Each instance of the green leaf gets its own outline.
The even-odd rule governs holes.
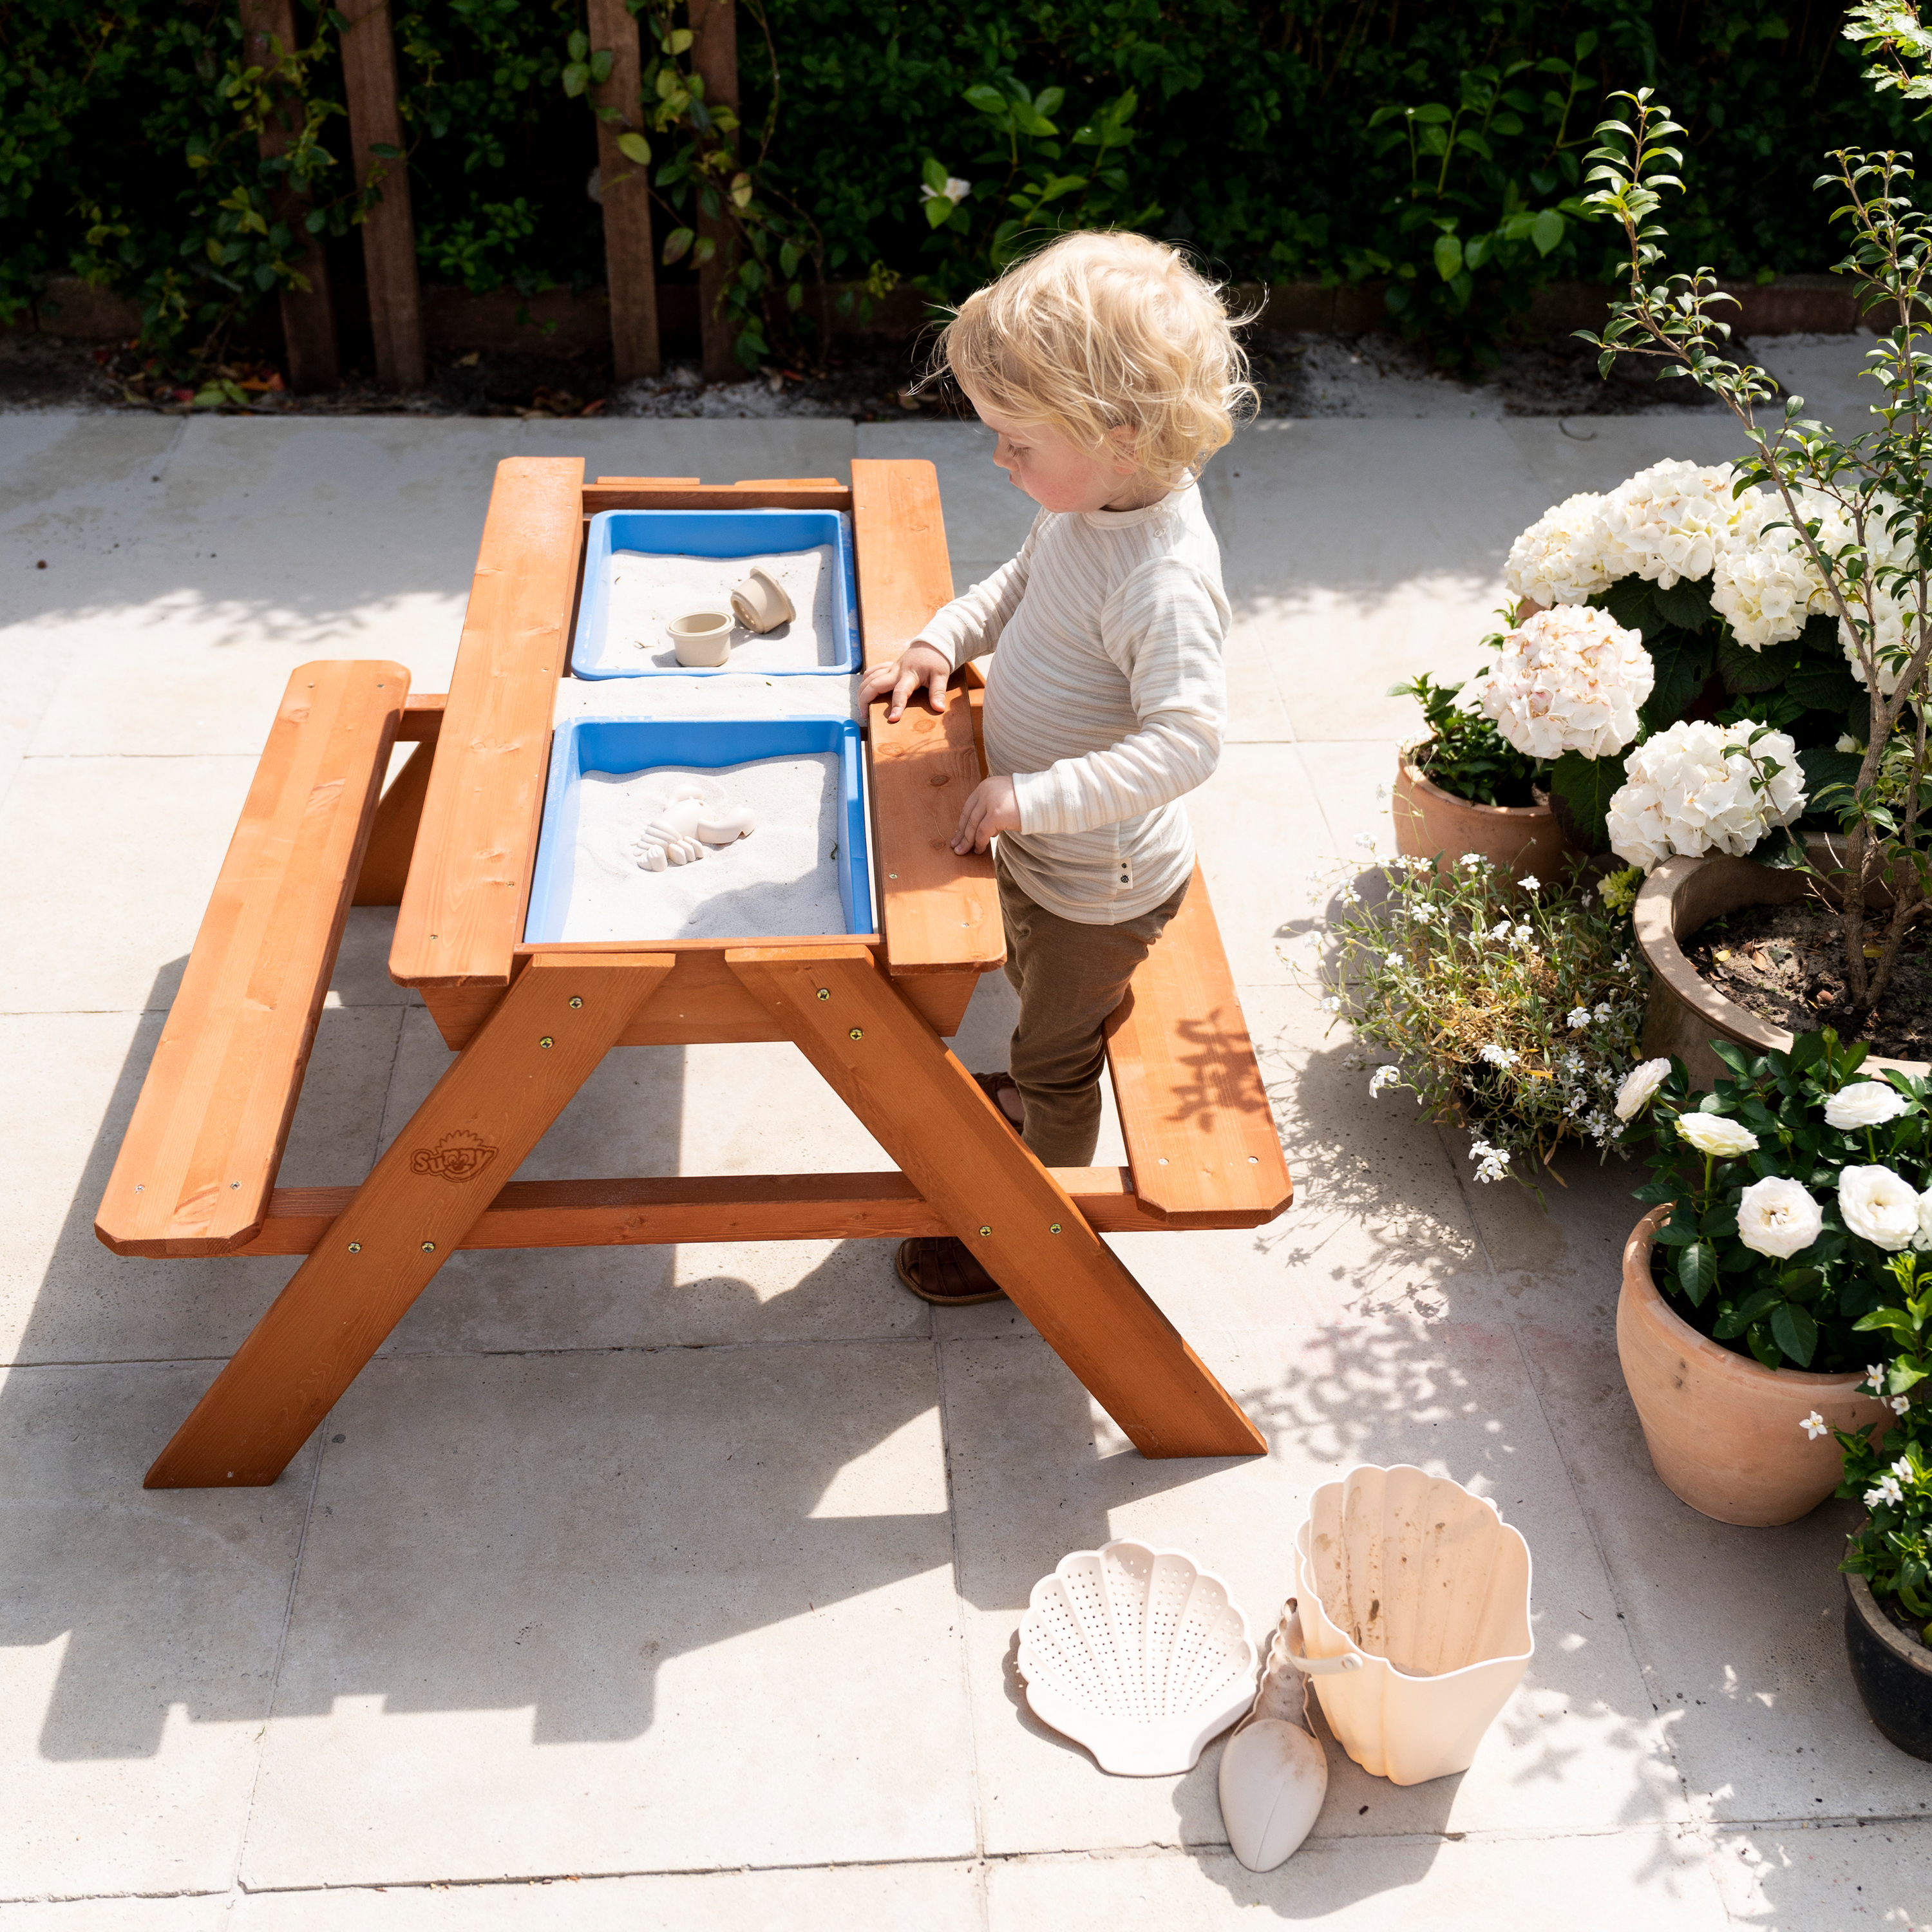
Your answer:
[[[1841,656],[1836,665],[1821,662],[1808,654],[1790,674],[1785,683],[1784,689],[1808,709],[1838,712],[1846,711],[1864,694]]]
[[[1780,1349],[1802,1366],[1809,1366],[1816,1348],[1818,1334],[1816,1321],[1804,1310],[1786,1301],[1774,1310],[1770,1318],[1771,1332]]]
[[[1624,782],[1623,760],[1614,757],[1592,760],[1574,751],[1564,753],[1550,768],[1548,782],[1556,816],[1566,833],[1586,850],[1601,851],[1607,849],[1606,811],[1610,797]]]
[[[610,50],[599,50],[592,56],[589,64],[591,81],[595,84],[601,86],[608,80],[614,63],[614,55]]]
[[[404,150],[390,144],[381,142],[370,142],[368,152],[385,160],[403,159]]]
[[[675,229],[665,239],[661,258],[664,266],[670,266],[680,260],[690,250],[694,238],[694,231],[687,226]]]
[[[694,37],[691,30],[686,28],[678,28],[672,30],[662,44],[664,51],[667,55],[674,58],[687,52],[693,44]]]
[[[1719,646],[1717,662],[1727,691],[1735,694],[1754,694],[1778,690],[1785,686],[1798,668],[1804,649],[1800,640],[1754,652],[1726,635]]]
[[[1709,622],[1712,614],[1708,582],[1680,579],[1667,590],[1653,584],[1649,587],[1654,606],[1666,622],[1684,630],[1699,631]]]
[[[589,77],[589,70],[586,64],[579,62],[566,65],[562,70],[561,77],[562,88],[567,97],[575,99],[583,94]]]
[[[1834,815],[1839,807],[1850,801],[1849,788],[1828,798],[1822,796],[1833,787],[1855,787],[1863,761],[1859,754],[1839,752],[1828,747],[1802,748],[1797,753],[1798,763],[1804,772],[1808,796],[1808,812],[1814,814]]]
[[[1652,634],[1663,629],[1665,621],[1658,612],[1652,597],[1652,586],[1634,575],[1618,580],[1590,601],[1608,611],[1621,626],[1636,629],[1651,649]]]
[[[640,166],[648,165],[651,158],[651,149],[644,136],[637,132],[628,130],[617,136],[616,146],[620,153],[626,158]]]
[[[1700,1241],[1680,1251],[1677,1264],[1678,1279],[1694,1306],[1700,1306],[1718,1278],[1718,1270],[1715,1250],[1708,1241]]]
[[[1439,236],[1434,244],[1432,253],[1435,266],[1440,277],[1445,282],[1451,280],[1461,271],[1462,265],[1462,249],[1460,240],[1452,233]]]
[[[936,195],[943,194],[949,178],[947,168],[936,158],[928,157],[922,164],[921,172],[922,183]]]
[[[1540,255],[1547,256],[1562,242],[1565,226],[1564,216],[1555,208],[1545,208],[1536,215],[1530,229],[1530,238]]]
[[[954,204],[944,196],[936,196],[922,203],[925,217],[930,228],[935,230],[949,222],[955,211]]]
[[[1694,705],[1710,676],[1714,658],[1714,649],[1709,638],[1658,624],[1653,617],[1652,637],[1646,640],[1652,661],[1655,680],[1651,695],[1641,708],[1642,720],[1651,731],[1662,730],[1684,718]]]
[[[967,104],[982,112],[1004,120],[1006,116],[1009,104],[1005,96],[998,89],[982,82],[968,88],[962,97]]]

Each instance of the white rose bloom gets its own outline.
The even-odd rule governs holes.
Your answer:
[[[1589,596],[1608,588],[1615,578],[1605,563],[1606,537],[1602,514],[1604,497],[1600,494],[1582,494],[1570,497],[1548,512],[1514,542],[1504,571],[1506,585],[1516,598],[1527,598],[1544,608],[1584,602]]]
[[[1627,1121],[1634,1118],[1652,1097],[1670,1070],[1668,1058],[1658,1058],[1642,1063],[1626,1076],[1618,1088],[1614,1109],[1618,1119]],[[1576,1024],[1574,1012],[1570,1023]]]
[[[1681,1114],[1676,1124],[1678,1134],[1699,1152],[1722,1158],[1736,1158],[1759,1148],[1760,1143],[1755,1134],[1732,1119],[1700,1112]]]
[[[1498,660],[1488,674],[1464,688],[1458,702],[1489,716],[1511,746],[1526,756],[1552,760],[1572,749],[1593,758],[1619,752],[1634,740],[1640,728],[1637,711],[1653,689],[1655,670],[1638,632],[1621,627],[1606,612],[1580,605],[1562,605],[1537,614],[1505,637]]]
[[[1884,1124],[1906,1112],[1911,1102],[1886,1082],[1868,1078],[1849,1084],[1828,1098],[1823,1110],[1827,1124],[1840,1131],[1856,1131]]]
[[[1756,1252],[1787,1259],[1814,1243],[1822,1228],[1822,1210],[1808,1190],[1796,1180],[1783,1177],[1767,1177],[1745,1188],[1739,1202],[1737,1216],[1740,1240]]]
[[[1853,1233],[1890,1252],[1901,1250],[1911,1244],[1919,1232],[1920,1198],[1918,1191],[1892,1169],[1882,1166],[1847,1166],[1840,1172],[1838,1191],[1838,1205],[1845,1224]]]
[[[1750,853],[1771,826],[1787,824],[1800,814],[1805,802],[1804,782],[1792,740],[1782,732],[1770,731],[1749,746],[1757,725],[1748,720],[1732,727],[1684,719],[1648,740],[1626,760],[1626,783],[1612,796],[1607,811],[1608,831],[1612,849],[1618,856],[1648,871],[1672,854],[1697,856],[1714,848],[1739,856]],[[1780,769],[1762,791],[1752,788],[1758,760],[1774,760]]]
[[[1736,542],[1747,538],[1762,520],[1762,498],[1752,491],[1734,498],[1735,470],[1730,464],[1704,467],[1687,461],[1666,460],[1636,474],[1609,494],[1604,503],[1605,566],[1615,578],[1634,574],[1667,590],[1681,579],[1694,580],[1711,576],[1718,556]]]

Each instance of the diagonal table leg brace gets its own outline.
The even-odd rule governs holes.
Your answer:
[[[147,1473],[148,1488],[262,1486],[274,1480],[673,968],[670,955],[610,954],[575,960],[536,957],[421,1106]]]
[[[726,962],[841,1096],[956,1234],[964,1239],[1068,1366],[1146,1456],[1163,1457],[1265,1454],[1267,1442],[1053,1179],[1021,1142],[931,1028],[898,994],[862,946],[830,944],[728,950]]]

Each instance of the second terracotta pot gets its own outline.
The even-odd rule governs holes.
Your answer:
[[[1765,1367],[1749,1357],[1733,1353],[1693,1329],[1670,1309],[1651,1278],[1651,1253],[1655,1231],[1670,1211],[1660,1206],[1640,1222],[1624,1248],[1616,1336],[1621,1366],[1658,1477],[1692,1509],[1720,1522],[1744,1526],[1774,1526],[1798,1520],[1832,1494],[1840,1478],[1841,1451],[1831,1435],[1808,1437],[1802,1420],[1815,1409],[1831,1427],[1852,1432],[1890,1421],[1890,1412],[1876,1397],[1857,1394],[1862,1370],[1831,1375]]]
[[[1478,852],[1519,878],[1528,874],[1552,880],[1562,878],[1565,842],[1547,803],[1526,807],[1489,806],[1462,800],[1436,785],[1408,757],[1400,754],[1390,805],[1397,850],[1406,856],[1438,860],[1439,869],[1451,869],[1465,853]]]

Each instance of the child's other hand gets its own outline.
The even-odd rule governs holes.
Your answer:
[[[962,855],[985,851],[995,833],[1020,830],[1020,815],[1015,786],[1011,777],[990,777],[982,782],[967,800],[952,844],[956,853]]]
[[[889,692],[886,722],[896,722],[907,704],[922,686],[928,689],[932,710],[943,713],[947,707],[947,682],[953,669],[945,655],[929,644],[915,642],[893,663],[880,665],[865,673],[859,686],[857,702],[862,719],[872,703]]]

